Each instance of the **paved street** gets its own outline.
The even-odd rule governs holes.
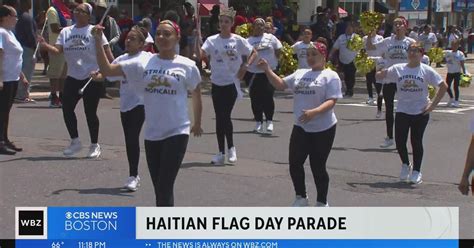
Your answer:
[[[378,148],[385,135],[385,121],[375,119],[376,108],[366,104],[365,82],[360,78],[353,98],[340,100],[336,107],[336,114],[339,120],[334,147],[328,161],[330,179],[329,204],[336,207],[343,206],[458,206],[460,210],[460,238],[474,238],[474,197],[463,197],[456,189],[461,176],[470,135],[469,123],[474,107],[474,86],[461,89],[462,107],[457,109],[443,107],[446,97],[440,107],[432,115],[424,138],[425,154],[422,168],[424,183],[418,186],[399,183],[400,161],[396,150]],[[47,101],[39,101],[35,104],[15,104],[12,111],[10,129],[12,139],[26,150],[14,156],[0,156],[0,239],[14,238],[14,206],[154,206],[154,194],[143,153],[140,161],[139,172],[143,184],[136,193],[123,192],[120,188],[128,175],[128,170],[123,135],[119,115],[119,98],[101,101],[98,113],[100,120],[100,142],[103,148],[101,159],[66,158],[62,156],[62,151],[69,141],[60,109],[49,109]],[[175,202],[177,206],[289,206],[295,198],[287,164],[289,135],[293,124],[292,111],[292,96],[286,93],[278,93],[276,97],[275,132],[273,136],[263,136],[252,133],[254,125],[248,97],[235,105],[233,117],[238,160],[236,165],[213,166],[208,163],[217,149],[214,125],[214,116],[209,87],[204,88],[203,138],[190,138],[187,153],[175,185]],[[89,146],[89,136],[81,102],[76,111],[79,121],[79,134],[84,145]],[[41,100],[48,94],[39,92],[45,89],[44,77],[37,75],[34,81],[34,96]],[[314,205],[316,192],[308,164],[306,174],[309,197]],[[474,61],[468,62],[468,71],[474,74]],[[444,78],[446,67],[438,69]],[[80,155],[85,156],[86,148]],[[411,220],[407,219],[408,226]]]

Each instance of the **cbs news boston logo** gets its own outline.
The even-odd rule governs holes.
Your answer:
[[[47,207],[17,207],[15,213],[15,239],[47,239]]]

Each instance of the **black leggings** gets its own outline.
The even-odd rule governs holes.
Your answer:
[[[317,201],[323,203],[327,203],[327,199],[329,183],[329,176],[326,169],[326,162],[331,151],[336,131],[336,125],[325,131],[313,133],[304,131],[304,129],[295,125],[291,135],[289,149],[289,167],[290,173],[296,194],[306,198],[306,193],[304,165],[306,159],[309,155],[311,169],[316,186],[317,192]]]
[[[459,99],[460,92],[459,89],[459,85],[461,73],[460,72],[458,73],[447,73],[446,81],[448,85],[448,89],[447,92],[451,99],[452,97],[453,99],[453,94],[451,88],[451,86],[454,79],[454,97],[457,102]]]
[[[233,125],[231,119],[231,114],[235,103],[237,98],[237,92],[236,88],[234,84],[223,86],[219,86],[212,83],[212,99],[214,107],[216,118],[216,132],[219,152],[225,153],[225,139],[227,139],[227,144],[229,149],[234,146],[233,141]]]
[[[393,139],[394,113],[394,100],[395,94],[397,90],[397,87],[395,83],[389,83],[383,85],[383,97],[385,101],[385,105],[386,115],[385,113],[386,121],[386,126],[387,136],[391,139]]]
[[[403,164],[409,164],[408,152],[407,147],[408,134],[410,131],[410,139],[412,147],[413,153],[413,163],[415,171],[421,171],[421,167],[424,149],[423,148],[423,136],[429,120],[429,115],[420,114],[418,115],[410,115],[403,113],[396,113],[395,128],[395,137],[396,145],[398,152]]]
[[[145,140],[145,144],[146,158],[155,193],[156,201],[156,206],[174,206],[174,183],[185,154],[188,142],[189,135],[176,135],[160,141],[155,141]]]
[[[356,70],[355,66],[353,62],[349,63],[351,64],[344,64],[342,63],[341,62],[344,75],[344,81],[346,85],[346,94],[351,95],[353,94],[353,90],[355,83]]]
[[[121,112],[121,120],[124,132],[127,157],[129,164],[129,176],[137,177],[138,173],[138,168],[140,153],[140,149],[139,138],[140,134],[144,121],[145,116],[144,109],[144,105],[139,105],[134,108],[126,112]]]
[[[266,121],[272,121],[275,109],[274,98],[273,99],[275,89],[270,83],[265,73],[247,73],[246,78],[247,85],[249,86],[252,111],[255,119],[258,123],[263,121],[263,113],[265,113]]]
[[[87,83],[88,79],[82,80],[78,80],[68,76],[65,81],[62,106],[64,120],[71,139],[79,137],[77,127],[77,120],[75,112],[75,108],[79,100],[83,97],[83,103],[88,126],[90,135],[91,143],[98,143],[99,125],[99,120],[97,114],[97,109],[100,101],[102,82],[96,82],[92,81],[87,87],[82,96],[77,92]]]
[[[380,111],[382,110],[382,101],[383,97],[381,93],[382,89],[382,84],[376,82],[376,76],[375,78],[376,71],[375,69],[370,72],[366,74],[366,82],[369,98],[373,98],[373,90],[372,85],[374,85],[376,90],[377,96],[377,110]]]
[[[18,81],[12,81],[8,82],[3,82],[3,89],[0,90],[0,142],[5,142],[9,141],[8,135],[9,117],[10,113],[18,87]]]

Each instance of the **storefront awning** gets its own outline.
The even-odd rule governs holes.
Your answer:
[[[340,18],[345,17],[349,16],[348,15],[348,12],[342,8],[340,7],[338,7],[338,13]]]

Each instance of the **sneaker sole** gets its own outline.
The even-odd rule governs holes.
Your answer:
[[[133,188],[126,186],[124,188],[130,191],[135,192],[139,189],[137,188],[141,185],[138,184],[136,188]]]

